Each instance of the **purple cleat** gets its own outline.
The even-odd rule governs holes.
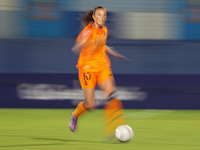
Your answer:
[[[69,127],[72,132],[75,132],[77,123],[77,117],[76,119],[73,115],[73,110],[71,113],[70,123],[69,121]]]

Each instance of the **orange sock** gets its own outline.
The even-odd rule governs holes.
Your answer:
[[[73,115],[77,118],[87,110],[87,109],[84,104],[84,102],[80,102],[77,106],[73,113]]]
[[[105,111],[105,135],[106,137],[114,133],[116,128],[120,125],[125,124],[123,113],[123,106],[120,100],[116,99],[113,99],[104,107]]]

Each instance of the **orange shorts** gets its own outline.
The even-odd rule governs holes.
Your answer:
[[[89,69],[83,68],[79,68],[79,80],[81,85],[83,89],[86,88],[95,88],[96,84],[99,84],[106,80],[106,79],[110,78],[114,77],[113,76],[112,72],[110,68],[107,68],[103,70],[95,72],[90,71]]]

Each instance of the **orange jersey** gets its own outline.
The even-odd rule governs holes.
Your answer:
[[[103,34],[107,35],[107,29],[105,26],[101,29],[98,28],[94,26],[92,22],[91,22],[84,28],[78,36],[76,41],[77,41],[83,38],[88,38],[88,39],[84,45],[82,47],[79,57],[77,66],[76,66],[77,68],[84,67],[90,70],[91,71],[99,71],[105,68],[106,67],[110,66],[110,61],[106,53],[105,49],[107,37],[106,35],[104,38],[102,38]],[[99,42],[100,41],[99,38],[104,39]]]

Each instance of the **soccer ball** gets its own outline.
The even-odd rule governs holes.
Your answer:
[[[134,133],[131,127],[127,125],[121,125],[117,127],[115,131],[115,135],[117,139],[121,142],[127,142],[129,141],[133,138],[134,134]]]

